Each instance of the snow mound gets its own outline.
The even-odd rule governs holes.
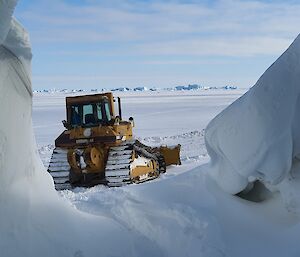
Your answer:
[[[300,36],[298,36],[288,49],[273,63],[250,90],[213,119],[207,126],[205,140],[208,152],[211,158],[210,167],[212,176],[224,190],[232,194],[238,193],[245,189],[252,181],[259,180],[272,189],[279,189],[288,206],[291,207],[290,201],[294,207],[300,205],[295,203],[295,199],[291,199],[295,193],[291,193],[291,188],[296,178],[291,179],[293,174],[300,172],[297,168],[300,156],[300,44]]]

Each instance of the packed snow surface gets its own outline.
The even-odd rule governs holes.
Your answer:
[[[112,256],[116,257],[163,256],[203,256],[210,257],[227,256],[231,257],[246,256],[299,256],[300,250],[298,240],[300,232],[299,217],[288,211],[284,206],[280,194],[276,193],[262,203],[250,202],[223,192],[207,173],[211,173],[211,168],[206,164],[209,160],[204,143],[205,127],[214,116],[244,93],[240,91],[198,92],[161,92],[122,93],[124,117],[134,116],[136,125],[135,134],[142,141],[150,145],[182,143],[182,166],[173,166],[158,179],[143,184],[126,186],[121,188],[108,188],[100,185],[89,189],[78,188],[57,193],[54,189],[52,179],[47,173],[38,155],[42,157],[45,167],[49,160],[55,139],[63,129],[59,122],[65,117],[64,95],[35,95],[33,101],[33,125],[38,144],[37,149],[32,128],[31,113],[32,98],[30,68],[31,52],[27,33],[18,22],[11,18],[16,2],[11,0],[0,0],[0,189],[0,238],[1,256],[10,257],[60,256],[73,257]]]

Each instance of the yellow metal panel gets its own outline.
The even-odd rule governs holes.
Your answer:
[[[138,166],[134,168],[131,172],[131,177],[134,179],[141,176],[149,174],[150,178],[152,176],[157,176],[159,175],[157,171],[157,165],[155,161],[150,161],[148,166]]]
[[[163,155],[167,166],[172,164],[176,165],[180,165],[181,164],[180,155],[180,150],[181,146],[180,144],[172,148],[169,148],[165,146],[161,146],[159,149],[160,153]]]

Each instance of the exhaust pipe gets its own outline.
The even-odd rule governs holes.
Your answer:
[[[122,116],[121,103],[121,99],[122,98],[118,97],[118,108],[120,120],[122,120]]]

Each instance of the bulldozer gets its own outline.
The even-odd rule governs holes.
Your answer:
[[[133,183],[139,183],[159,177],[160,174],[166,172],[166,166],[173,164],[180,165],[180,145],[169,147],[165,146],[155,147],[146,146],[138,140],[134,139],[133,134],[134,120],[131,116],[128,121],[122,120],[122,114],[121,101],[120,97],[115,98],[111,92],[99,94],[67,97],[66,98],[66,120],[62,121],[65,129],[58,137],[55,141],[55,147],[48,167],[48,171],[52,176],[56,190],[60,190],[71,189],[75,187],[91,187],[99,184],[103,184],[112,187],[121,186]],[[118,116],[115,112],[115,104],[118,108]]]

